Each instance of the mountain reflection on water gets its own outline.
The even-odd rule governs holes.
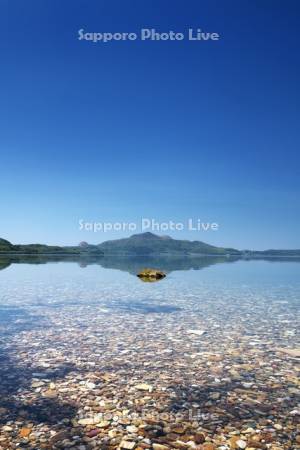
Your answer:
[[[0,270],[6,269],[13,264],[44,264],[56,262],[75,262],[82,268],[92,265],[98,265],[107,269],[114,269],[124,271],[129,273],[135,275],[144,267],[155,267],[167,273],[180,270],[199,270],[220,263],[232,263],[240,259],[235,257],[223,257],[205,256],[201,257],[185,256],[181,257],[177,256],[166,256],[162,255],[152,256],[121,256],[99,257],[89,256],[91,257],[66,256],[44,255],[22,255],[6,256],[2,255],[0,258]]]
[[[82,268],[92,265],[98,265],[107,269],[114,269],[124,271],[129,273],[135,276],[143,267],[153,267],[158,268],[166,273],[170,273],[174,271],[200,270],[213,265],[225,263],[228,264],[247,259],[245,258],[237,257],[215,256],[180,256],[166,255],[144,256],[103,256],[105,257],[93,256],[81,257],[74,255],[66,255],[62,256],[52,255],[0,255],[0,270],[4,270],[13,264],[35,264],[37,265],[58,262],[72,262],[76,263]],[[272,257],[266,258],[255,258],[257,259],[272,262],[300,262],[300,258],[290,257],[284,257],[280,258]]]

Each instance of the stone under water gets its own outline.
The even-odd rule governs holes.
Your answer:
[[[143,268],[137,275],[138,277],[144,281],[154,281],[159,280],[165,277],[166,277],[166,275],[163,271],[155,269],[149,268]]]

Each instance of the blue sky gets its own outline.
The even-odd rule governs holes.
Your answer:
[[[0,149],[1,157],[0,202],[1,207],[0,236],[16,243],[43,242],[53,244],[73,244],[83,240],[95,243],[131,233],[95,233],[79,231],[78,221],[95,222],[131,222],[147,216],[160,221],[184,221],[189,217],[219,224],[219,231],[202,232],[188,231],[169,233],[173,236],[240,248],[300,248],[299,223],[300,218],[299,87],[299,29],[300,7],[297,1],[260,0],[152,1],[52,0],[2,0],[0,8],[1,33],[0,46],[1,67],[0,78]],[[220,33],[221,39],[215,42],[167,41],[94,43],[77,40],[79,28],[94,32],[138,32],[142,28],[183,32],[198,27],[205,31]]]

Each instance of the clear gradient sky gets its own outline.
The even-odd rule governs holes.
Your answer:
[[[173,237],[203,240],[212,244],[245,248],[300,248],[300,211],[299,88],[300,70],[299,55],[300,3],[296,0],[142,0],[0,0],[0,58],[0,151],[1,155],[0,196],[0,236],[16,243],[42,242],[52,244],[74,244],[85,239],[92,243],[124,236],[131,233],[84,233],[79,231],[78,221],[135,221],[142,217],[183,221],[190,217],[220,223],[218,232],[169,232]],[[98,32],[138,32],[142,28],[182,32],[198,27],[205,31],[217,32],[222,36],[219,42],[116,42],[95,44],[77,40],[79,29]]]

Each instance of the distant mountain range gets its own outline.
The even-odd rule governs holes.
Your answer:
[[[38,244],[24,245],[15,245],[4,239],[0,239],[0,253],[5,254],[22,254],[45,255],[71,255],[84,256],[88,255],[99,256],[110,256],[117,255],[128,256],[132,255],[143,256],[168,255],[181,256],[216,256],[252,258],[277,257],[300,257],[300,250],[267,250],[263,251],[247,250],[239,250],[232,248],[219,247],[210,245],[200,241],[194,241],[174,239],[168,236],[159,236],[149,232],[140,234],[135,234],[128,238],[106,241],[98,245],[90,245],[84,242],[77,246],[73,246],[63,247]]]

